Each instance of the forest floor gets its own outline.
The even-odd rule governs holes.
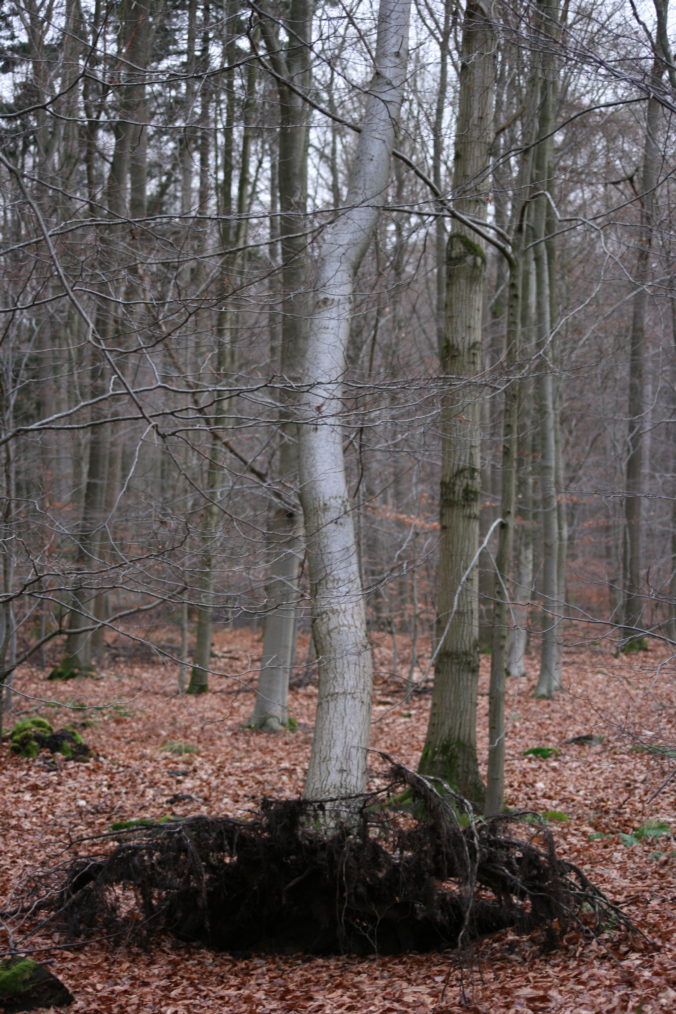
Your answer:
[[[36,931],[31,918],[0,924],[0,950],[35,951],[76,995],[73,1005],[50,1010],[86,1014],[272,1014],[277,1011],[304,1014],[415,1014],[456,1012],[598,1014],[655,1014],[676,1010],[675,748],[676,663],[660,646],[631,657],[614,657],[607,646],[595,645],[566,649],[563,690],[552,702],[532,699],[538,659],[531,657],[529,678],[507,682],[507,805],[548,814],[562,856],[579,865],[596,885],[625,910],[658,947],[610,937],[592,942],[570,933],[559,950],[544,955],[535,943],[508,930],[475,943],[469,951],[380,957],[233,956],[163,939],[147,951],[118,948],[96,938],[76,947]],[[38,712],[58,727],[83,720],[82,734],[97,756],[81,764],[45,752],[31,760],[10,755],[6,739],[1,746],[0,827],[0,906],[8,905],[31,873],[63,862],[72,841],[106,833],[112,822],[144,817],[251,814],[264,796],[285,797],[301,794],[310,749],[316,690],[313,684],[291,690],[291,711],[297,728],[274,736],[246,728],[253,706],[251,684],[260,654],[259,637],[241,629],[217,636],[214,663],[224,675],[212,678],[212,692],[199,698],[178,696],[174,665],[112,656],[96,679],[47,683],[48,665],[17,672],[13,721]],[[376,677],[372,745],[414,769],[423,744],[431,695],[422,689],[426,673],[413,668],[414,693],[393,673],[392,643],[385,638],[375,646]],[[483,658],[480,693],[481,729],[486,728],[488,659]],[[523,754],[533,747],[556,747],[546,759]],[[409,667],[401,640],[395,666],[408,673]],[[601,739],[590,746],[568,741],[590,734]],[[383,764],[373,753],[374,779]],[[480,755],[486,755],[485,730],[480,736]],[[95,852],[100,841],[78,846]],[[666,824],[673,833],[657,837]]]

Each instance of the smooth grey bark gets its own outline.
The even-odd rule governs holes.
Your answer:
[[[235,372],[237,357],[237,331],[233,309],[228,301],[217,317],[215,366],[214,377],[217,387],[209,420],[209,445],[204,508],[202,514],[198,605],[192,670],[186,693],[196,696],[209,691],[216,570],[222,518],[221,504],[225,489],[224,450],[224,435],[229,423],[229,402],[227,391],[229,379]],[[242,115],[244,124],[237,156],[235,142],[238,118],[235,102],[234,71],[230,65],[237,51],[234,38],[229,36],[224,43],[224,64],[229,68],[226,74],[225,117],[222,146],[220,150],[221,170],[219,210],[220,214],[219,229],[222,248],[225,252],[221,260],[222,274],[227,283],[243,270],[248,223],[247,213],[251,198],[251,142],[257,71],[255,61],[251,62],[247,69]],[[207,169],[205,153],[200,151],[200,170]],[[207,38],[203,42],[202,62],[206,64]],[[234,13],[232,4],[228,11]]]
[[[480,487],[480,390],[474,382],[481,369],[483,307],[486,255],[484,242],[467,227],[456,225],[447,242],[446,319],[441,369],[451,379],[443,396],[441,422],[442,441],[441,454],[439,580],[434,682],[428,729],[419,765],[421,773],[439,777],[471,800],[482,805],[485,791],[479,772],[476,745],[477,684],[479,669],[478,619],[478,575]],[[453,180],[454,207],[465,216],[484,220],[490,185],[488,170],[493,132],[496,33],[492,21],[492,5],[468,0],[464,18]]]
[[[451,36],[457,5],[451,0],[444,0],[443,20],[440,26],[439,42],[439,67],[434,122],[432,179],[438,193],[443,193],[443,169],[444,141],[443,128],[448,102],[448,74]],[[438,215],[435,224],[435,265],[437,346],[441,358],[445,332],[446,244],[446,224],[443,215]]]
[[[559,21],[558,0],[540,0],[538,24],[545,39],[552,40],[538,55],[540,83],[539,96],[538,142],[534,150],[532,189],[529,211],[529,239],[532,246],[535,292],[534,304],[538,362],[537,391],[540,423],[539,432],[539,461],[540,511],[542,522],[542,573],[540,585],[541,613],[541,648],[540,671],[534,696],[551,697],[561,686],[561,655],[560,651],[561,615],[559,568],[560,561],[559,544],[560,535],[556,459],[557,406],[553,341],[552,278],[551,272],[553,261],[549,248],[554,241],[550,231],[550,201],[553,184],[552,162],[556,68],[555,47]]]
[[[535,266],[537,293],[537,317],[540,334],[545,339],[540,341],[541,372],[538,379],[538,400],[540,424],[540,451],[539,468],[540,490],[540,509],[543,535],[542,574],[540,591],[542,603],[541,614],[541,649],[540,672],[534,696],[549,697],[561,687],[559,642],[560,633],[559,570],[559,520],[556,475],[556,435],[554,366],[551,360],[551,323],[549,311],[549,279],[544,242],[544,234],[540,234],[541,243],[536,247]],[[540,227],[537,215],[534,232]]]
[[[528,646],[531,602],[533,591],[534,558],[533,474],[534,446],[534,383],[532,377],[524,377],[520,383],[516,485],[517,505],[516,543],[511,613],[513,622],[508,638],[506,671],[509,676],[526,678],[526,654]],[[524,359],[532,358],[534,349],[534,336],[532,332],[532,313],[533,287],[532,257],[529,251],[522,250],[520,267],[521,335],[521,353]]]
[[[507,638],[509,626],[509,589],[511,585],[514,518],[516,503],[516,486],[520,385],[515,376],[508,380],[504,396],[502,440],[502,479],[498,544],[495,559],[495,576],[493,594],[491,658],[491,672],[489,688],[489,738],[486,792],[486,814],[491,815],[501,813],[504,803],[504,768],[506,732],[504,714],[505,677],[507,673]],[[505,360],[508,376],[515,371],[520,356],[521,270],[523,250],[523,221],[519,214],[512,246],[512,260],[509,266],[506,350]]]
[[[343,209],[325,230],[318,255],[313,307],[302,373],[304,390],[300,398],[300,474],[313,612],[313,634],[319,670],[319,694],[314,737],[304,792],[308,799],[350,797],[365,789],[370,719],[372,668],[358,558],[343,452],[342,395],[356,270],[371,240],[386,193],[395,131],[401,104],[407,62],[410,0],[379,0],[374,73],[366,92],[363,120]]]
[[[533,380],[527,376],[519,379],[518,404],[515,439],[515,523],[513,535],[513,553],[510,613],[511,623],[505,651],[505,674],[521,678],[526,676],[526,655],[529,633],[529,617],[533,587],[534,547],[533,497],[534,421],[533,403],[534,399]],[[523,104],[521,114],[523,125],[521,141],[524,149],[518,174],[512,215],[513,253],[515,260],[509,282],[509,311],[517,313],[517,319],[508,321],[509,335],[517,331],[519,355],[523,362],[533,358],[535,336],[533,332],[534,302],[535,297],[532,264],[532,252],[526,248],[525,230],[528,211],[528,196],[533,173],[533,144],[537,136],[537,120],[540,86],[539,74],[531,59],[530,72],[522,97]],[[518,53],[513,61],[518,68]]]
[[[306,238],[303,233],[307,204],[307,154],[309,109],[301,94],[309,91],[310,84],[312,16],[314,7],[312,0],[292,0],[285,26],[288,34],[288,43],[283,54],[268,22],[263,21],[263,34],[276,74],[280,113],[279,156],[277,179],[280,215],[279,238],[281,253],[281,347],[280,368],[282,388],[279,410],[280,442],[276,482],[278,494],[272,507],[270,525],[266,538],[269,569],[267,582],[262,659],[251,725],[270,731],[278,731],[288,724],[288,688],[295,655],[298,579],[303,550],[300,512],[296,490],[298,478],[298,431],[293,409],[304,347],[308,307]]]

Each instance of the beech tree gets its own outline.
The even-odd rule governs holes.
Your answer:
[[[319,669],[319,693],[312,751],[305,787],[307,799],[351,797],[365,790],[370,718],[372,665],[349,493],[345,471],[341,417],[343,384],[356,270],[371,240],[388,183],[391,156],[402,97],[407,64],[410,0],[379,0],[373,76],[366,90],[364,114],[346,195],[335,219],[324,231],[318,256],[306,351],[301,373],[302,391],[299,404],[301,500],[304,512],[313,615],[313,634]]]
[[[442,403],[442,472],[440,492],[440,566],[433,694],[427,735],[420,762],[420,772],[444,778],[450,785],[475,802],[483,802],[484,789],[479,773],[476,749],[476,710],[479,663],[478,624],[478,580],[480,477],[479,375],[481,367],[486,243],[470,226],[456,222],[446,244],[446,315],[441,367],[448,380]],[[469,0],[464,15],[453,178],[454,208],[471,221],[484,221],[490,188],[489,162],[493,131],[496,38],[492,5]]]
[[[553,250],[553,221],[550,212],[553,193],[552,136],[555,121],[557,84],[555,51],[558,41],[558,0],[543,0],[538,5],[537,27],[543,40],[542,52],[537,55],[539,81],[537,131],[533,160],[530,201],[526,221],[526,236],[530,251],[530,268],[532,276],[533,305],[532,310],[535,335],[535,352],[538,358],[537,405],[540,420],[539,433],[539,477],[543,543],[542,547],[541,610],[542,634],[540,672],[535,694],[549,698],[561,685],[560,629],[563,600],[560,594],[562,578],[559,574],[561,530],[558,499],[557,466],[557,409],[554,328],[556,307]]]
[[[253,726],[276,732],[288,723],[288,687],[295,654],[296,607],[299,594],[298,580],[303,548],[300,511],[297,493],[298,473],[298,435],[294,409],[300,364],[303,358],[308,304],[307,238],[304,233],[307,211],[307,166],[309,107],[307,99],[310,83],[312,18],[314,5],[310,0],[293,0],[282,23],[287,36],[285,48],[280,47],[279,33],[271,20],[271,7],[263,7],[262,31],[279,98],[279,163],[276,174],[280,211],[278,237],[281,253],[281,346],[279,361],[281,384],[279,416],[279,445],[276,481],[277,494],[271,507],[271,516],[267,538],[270,558],[266,594],[262,660],[252,720]]]
[[[628,423],[625,477],[623,567],[624,585],[621,647],[626,650],[646,647],[644,633],[646,624],[642,575],[643,565],[643,505],[646,438],[646,320],[652,267],[658,180],[661,160],[659,138],[662,115],[662,108],[659,98],[663,77],[671,62],[662,42],[667,39],[668,0],[654,0],[657,16],[657,29],[652,42],[654,57],[650,80],[650,93],[647,101],[644,144],[638,194],[640,219],[636,244],[636,262],[631,280],[634,287],[629,335],[629,375],[627,417]]]

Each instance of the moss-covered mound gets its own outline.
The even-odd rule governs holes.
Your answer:
[[[0,1010],[7,1012],[18,1012],[69,1004],[73,1001],[73,996],[69,991],[51,971],[29,958],[17,956],[0,962]]]
[[[15,754],[30,758],[36,757],[44,748],[53,753],[59,753],[68,759],[86,761],[91,757],[91,750],[73,728],[68,726],[56,731],[47,720],[39,716],[33,716],[16,723],[9,736],[10,751]]]
[[[478,821],[464,800],[401,767],[393,766],[393,780],[382,794],[364,801],[355,820],[343,826],[327,825],[325,808],[302,800],[265,801],[255,820],[197,817],[128,831],[109,852],[73,860],[65,874],[61,869],[43,889],[60,927],[71,937],[114,933],[132,942],[148,942],[153,935],[169,932],[180,939],[234,952],[391,953],[445,949],[509,926],[540,934],[552,946],[571,923],[597,934],[607,922],[626,927],[630,924],[574,865],[557,858],[551,833],[544,827],[530,828],[514,816]],[[419,804],[414,815],[391,809],[387,802],[401,787],[408,787]]]
[[[50,681],[89,678],[95,676],[95,669],[93,665],[88,665],[84,666],[71,656],[66,657],[51,670],[47,677]]]

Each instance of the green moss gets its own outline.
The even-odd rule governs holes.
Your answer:
[[[389,808],[402,811],[409,812],[413,811],[414,798],[412,788],[408,787],[400,793],[388,798],[385,805]]]
[[[446,261],[449,268],[457,267],[467,262],[474,262],[474,266],[484,266],[486,259],[486,254],[481,245],[463,233],[451,233],[448,240],[446,254]]]
[[[663,837],[662,836],[671,836],[671,825],[665,821],[657,819],[648,819],[634,831],[635,836],[640,840]]]
[[[41,716],[36,715],[19,721],[15,725],[12,731],[11,736],[17,735],[26,731],[39,731],[48,734],[53,733],[53,727],[49,721]]]
[[[468,799],[481,810],[485,799],[485,789],[478,771],[475,748],[469,744],[447,740],[434,745],[427,743],[423,749],[418,769],[421,775],[429,775],[440,779],[447,784],[449,788]]]
[[[137,818],[124,821],[113,822],[108,828],[112,831],[123,831],[136,829],[153,827],[165,824],[175,819],[172,815],[165,815],[157,819],[145,818]]]
[[[65,658],[56,666],[52,669],[47,677],[48,680],[65,680],[85,678],[92,678],[95,674],[95,669],[93,665],[81,666],[74,657],[70,656]]]
[[[10,734],[9,741],[10,753],[27,758],[35,758],[44,746],[44,742],[53,732],[53,726],[45,719],[40,716],[33,716],[16,723]]]
[[[537,746],[523,751],[522,756],[532,756],[541,759],[547,759],[551,757],[560,755],[560,751],[557,747]]]
[[[640,744],[631,747],[631,752],[645,752],[672,759],[676,759],[676,747],[660,744]]]
[[[199,695],[207,693],[209,689],[208,684],[204,679],[204,670],[193,668],[191,674],[191,680],[185,693],[192,695]]]
[[[643,637],[630,637],[621,644],[619,649],[621,654],[629,654],[637,652],[649,651],[647,638]]]
[[[69,724],[64,726],[62,731],[67,732],[70,734],[74,742],[78,744],[83,744],[84,742],[82,738],[78,732],[73,724]]]
[[[33,986],[32,979],[38,967],[37,963],[27,958],[14,959],[0,962],[0,997],[4,997],[29,990]]]
[[[10,734],[10,752],[29,759],[37,756],[43,749],[62,754],[66,759],[89,760],[90,751],[79,734],[70,725],[56,732],[50,722],[38,715],[17,723]]]
[[[178,756],[183,755],[195,754],[197,751],[197,747],[191,744],[176,742],[169,742],[162,746],[161,750]]]

